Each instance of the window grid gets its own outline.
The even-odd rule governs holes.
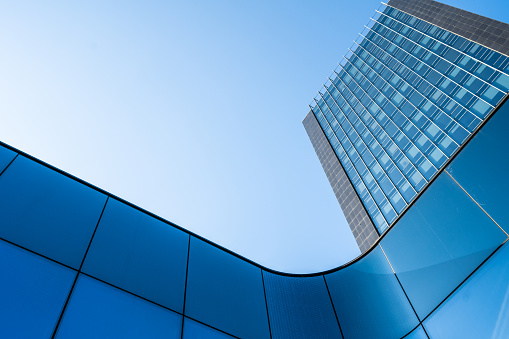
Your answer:
[[[392,184],[395,191],[399,194],[401,199],[404,200],[403,196],[399,190],[398,185],[401,181],[402,186],[406,181],[405,176],[396,165],[394,161],[387,153],[379,141],[368,127],[363,121],[360,116],[365,112],[359,112],[353,108],[352,104],[346,100],[342,92],[338,88],[336,84],[333,81],[332,84],[337,91],[348,104],[352,112],[357,113],[357,117],[362,124],[369,133],[373,138],[381,147],[382,150],[388,157],[392,164],[393,163],[395,168],[401,173],[402,177],[398,183],[395,183],[387,172],[384,166],[378,161],[378,157],[374,155],[369,146],[367,142],[361,137],[361,138],[366,146],[370,151],[370,152],[376,160],[376,162],[380,167],[385,174],[387,178]],[[382,190],[391,204],[397,212],[401,212],[403,210],[404,206],[400,208],[397,208],[392,201],[394,197],[395,192],[386,192]],[[351,89],[347,87],[353,98],[358,101],[360,105],[362,105],[366,113],[369,112],[363,104],[355,97],[351,91]],[[336,100],[334,98],[335,103],[339,106]],[[343,80],[342,83],[346,86]],[[367,168],[373,167],[372,165]],[[381,178],[377,180],[383,180]]]
[[[505,74],[509,69],[509,58],[499,53],[390,7],[386,6],[384,12],[376,11],[378,18],[370,20],[367,35],[360,34],[363,40],[355,44],[345,62],[340,64],[334,78],[328,78],[331,84],[315,100],[315,106],[311,108],[329,138],[333,147],[379,231],[383,232],[375,218],[384,218],[390,225],[394,219],[389,213],[394,211],[398,216],[429,182],[463,143],[478,127],[509,90],[509,77]],[[400,208],[400,200],[405,204]]]
[[[488,49],[473,42],[466,41],[466,39],[460,40],[460,37],[453,33],[448,32],[445,30],[438,28],[434,31],[442,36],[447,32],[445,40],[446,40],[451,36],[450,42],[441,41],[423,31],[421,31],[399,20],[394,16],[390,16],[384,13],[378,12],[385,17],[380,17],[377,21],[377,23],[402,36],[408,41],[420,46],[423,48],[455,66],[455,62],[460,60],[460,58],[469,57],[477,61],[478,65],[470,71],[464,67],[463,70],[486,84],[503,93],[506,93],[509,88],[506,87],[502,89],[494,86],[490,79],[495,79],[507,72],[507,70],[503,71],[490,65],[490,64],[483,62],[480,57],[490,54],[497,55],[495,60],[500,66],[505,65],[509,62],[506,57],[499,53]],[[419,43],[424,39],[419,37],[418,42],[409,39],[404,33],[398,32],[384,24],[387,19],[391,19],[400,24],[410,29],[414,32],[433,40],[432,48],[438,45],[437,49],[443,46],[443,50],[438,54],[432,51],[422,44]],[[476,50],[480,48],[482,53],[479,55],[470,55],[459,49],[454,48],[451,44],[459,40],[461,44],[457,47],[461,48],[468,45],[469,49],[477,45]],[[494,73],[485,79],[482,73],[478,76],[474,72],[483,65],[486,66],[494,71]],[[460,54],[453,61],[445,57],[445,55],[452,50]],[[417,24],[423,21],[416,19]],[[490,105],[496,105],[498,101]]]
[[[380,208],[365,185],[357,169],[354,165],[347,151],[343,147],[343,146],[326,117],[316,99],[315,100],[316,105],[311,108],[320,125],[324,131],[328,138],[343,167],[348,174],[365,207],[377,228],[381,234],[388,226],[387,222],[380,209]]]
[[[427,65],[433,69],[438,73],[447,78],[449,76],[446,74],[451,68],[456,66],[456,65],[443,57],[420,44],[416,43],[397,32],[386,26],[377,22],[370,31],[376,33],[387,40],[384,36],[380,34],[377,30],[381,26],[382,26],[404,38],[410,43],[413,44],[412,49],[418,46],[424,49],[428,52],[434,55],[441,60],[432,60],[431,63],[423,62]],[[493,108],[496,104],[489,103],[481,97],[477,95],[470,90],[466,87],[459,84],[449,77],[448,79],[467,91]],[[441,71],[434,67],[442,60],[446,62],[449,68],[445,71]],[[502,91],[489,83],[464,69],[462,70],[481,81],[499,91],[502,92]]]
[[[378,217],[378,212],[382,216],[384,220],[378,223],[382,226],[385,225],[386,221],[380,208],[375,202],[376,200],[371,190],[367,186],[362,179],[362,176],[358,168],[354,166],[355,162],[352,158],[353,155],[357,154],[358,157],[360,157],[354,147],[348,148],[343,143],[350,142],[351,144],[351,140],[347,138],[344,142],[341,142],[341,138],[338,137],[337,133],[334,129],[334,127],[330,125],[332,119],[327,119],[328,113],[332,115],[336,121],[339,128],[341,128],[342,133],[347,134],[343,127],[339,123],[334,115],[330,112],[328,108],[326,110],[322,105],[318,104],[318,107],[325,118],[334,135],[338,141],[341,145],[345,155],[348,160],[345,167],[350,173],[352,169],[355,171],[355,180],[353,180],[354,184],[362,196],[362,187],[364,187],[370,198],[373,202],[374,207],[376,207],[377,211],[373,211]],[[351,156],[349,155],[349,150],[356,152]],[[356,180],[362,184],[360,185],[356,184]],[[376,181],[373,177],[373,181],[376,182]],[[323,99],[319,100],[323,102]],[[383,191],[379,188],[382,193]]]
[[[392,185],[392,188],[387,193],[378,183],[376,177],[376,173],[373,173],[373,165],[368,165],[362,155],[363,151],[354,146],[353,146],[356,150],[363,162],[367,170],[373,177],[378,187],[392,208],[392,209],[397,216],[396,207],[391,201],[388,194],[395,193],[391,190],[397,190],[395,186],[389,178],[382,165],[378,161],[365,142],[359,132],[355,127],[355,125],[348,117],[349,114],[346,114],[337,103],[327,88],[325,89],[338,108],[348,121],[352,128],[355,132],[357,136],[364,146],[367,151],[373,156],[374,160],[379,166],[385,174],[386,177]],[[350,108],[350,112],[356,113],[350,103],[348,102]],[[326,100],[324,99],[330,111],[333,112]],[[362,121],[358,115],[357,116],[358,120],[362,123]],[[355,144],[350,138],[351,145],[355,145]],[[366,187],[368,187],[367,183],[365,182]],[[344,136],[348,138],[348,134]],[[379,179],[381,182],[382,178]],[[386,213],[390,213],[390,211]],[[391,220],[387,220],[390,222]]]
[[[423,20],[398,10],[390,6],[389,5],[383,13],[377,10],[378,17],[369,19],[376,21],[385,21],[385,19],[380,19],[381,15],[396,21],[408,27],[413,30],[425,35],[434,40],[445,44],[451,49],[468,56],[496,71],[509,74],[509,57],[487,47],[481,45],[473,41],[448,31]],[[485,60],[482,59],[489,55],[488,59],[495,55],[495,60],[492,65]],[[434,33],[436,32],[436,37],[429,35],[426,31],[433,27],[435,26]],[[473,46],[478,46],[471,54],[461,49],[465,46],[470,52]],[[447,34],[444,40],[451,38],[448,42],[441,40],[446,32]],[[423,29],[418,29],[418,26],[423,26]],[[474,52],[479,48],[481,52]],[[498,67],[493,66],[497,63]],[[413,24],[409,22],[413,20]],[[399,15],[403,18],[398,18]],[[412,26],[415,22],[416,24]]]
[[[481,123],[481,119],[473,114],[453,97],[451,97],[441,89],[430,82],[426,78],[419,75],[412,69],[396,58],[389,54],[384,50],[370,40],[366,38],[362,34],[360,35],[367,40],[370,47],[369,49],[358,44],[357,45],[365,51],[372,56],[376,58],[372,52],[374,52],[371,46],[382,51],[379,53],[382,53],[396,62],[400,64],[398,70],[404,67],[408,71],[413,73],[417,78],[418,76],[418,81],[414,81],[414,84],[410,84],[401,73],[392,71],[397,75],[404,81],[412,87],[413,89],[421,94],[419,88],[418,88],[422,82],[425,82],[441,93],[450,97],[451,101],[454,101],[458,106],[462,107],[466,111],[462,114],[469,113],[476,124],[472,123],[469,123],[468,126],[463,126],[460,120],[463,114],[459,119],[448,113],[442,110],[441,108],[431,101],[434,106],[441,110],[441,111],[459,124],[470,134],[471,130],[467,127],[472,126],[477,126]],[[362,59],[362,58],[358,53],[357,55]],[[387,63],[384,63],[385,66],[388,66]],[[401,49],[400,47],[396,46],[397,48]],[[431,91],[429,95],[431,97]],[[427,116],[424,117],[428,118]]]

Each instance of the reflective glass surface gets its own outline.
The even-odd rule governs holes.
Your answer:
[[[446,169],[451,175],[484,209],[505,231],[509,233],[509,216],[507,212],[507,193],[509,189],[509,180],[505,180],[509,171],[509,159],[505,154],[505,148],[509,143],[509,133],[506,132],[509,125],[509,102],[506,101],[493,116],[464,148]]]
[[[5,169],[14,158],[15,157],[17,153],[14,152],[4,147],[0,146],[0,173]]]
[[[508,60],[505,56],[390,7],[386,7],[350,51],[316,98],[312,106],[312,110],[349,176],[378,230],[381,234],[429,182],[459,147],[477,128],[509,90]]]
[[[28,159],[22,156],[18,156],[0,177],[0,237],[75,268],[79,268],[106,200],[106,196],[55,171]]]
[[[236,336],[244,338],[270,338],[261,269],[198,239],[191,237],[190,253],[187,285],[185,314],[204,323]]]
[[[323,276],[309,277],[289,277],[263,272],[266,292],[267,302],[270,320],[272,338],[309,338],[313,337],[322,338],[341,338],[340,330],[324,280]]]
[[[89,250],[82,270],[91,275],[167,307],[182,313],[183,307],[189,235],[171,226],[114,199],[109,199]]]
[[[170,338],[177,339],[181,337],[182,316],[178,314],[91,278],[80,274],[57,332],[56,338]]]
[[[338,271],[325,276],[343,334],[345,338],[400,338],[408,333],[418,325],[418,320],[402,290],[381,249],[378,246],[366,256],[357,262]]]
[[[446,173],[442,173],[398,222],[392,231],[387,234],[380,243],[418,315],[422,320],[432,310],[506,239],[505,234],[489,218],[461,189]]]
[[[225,339],[234,338],[234,337],[205,325],[198,322],[185,317],[184,322],[183,339],[196,339],[200,338],[207,339]]]
[[[1,274],[0,285],[0,332],[2,338],[50,338],[55,327],[77,272],[15,246],[4,241],[0,241],[0,270]]]
[[[467,281],[432,314],[424,323],[425,327],[431,338],[496,338],[509,338],[509,306],[508,302],[509,296],[509,247],[506,243]]]

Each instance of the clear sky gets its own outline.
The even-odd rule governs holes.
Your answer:
[[[360,253],[301,123],[309,109],[308,105],[352,42],[380,5],[380,1],[225,1],[109,1],[33,1],[17,0],[0,3],[0,140],[5,142],[211,240],[265,266],[286,272],[312,272],[333,268],[356,257]],[[450,0],[446,3],[509,23],[505,1]]]

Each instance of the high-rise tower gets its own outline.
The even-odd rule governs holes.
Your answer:
[[[366,251],[382,233],[390,227],[407,207],[441,171],[451,158],[486,119],[509,91],[509,25],[430,0],[390,0],[371,20],[312,103],[310,112],[303,122],[358,244],[362,252]]]

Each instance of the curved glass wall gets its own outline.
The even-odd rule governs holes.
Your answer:
[[[4,167],[0,180],[0,259],[1,281],[0,333],[13,337],[48,338],[105,337],[202,338],[402,338],[452,338],[481,337],[504,338],[509,335],[509,308],[506,301],[509,288],[509,257],[505,188],[509,187],[509,161],[499,153],[509,142],[509,103],[505,103],[489,120],[391,228],[368,252],[351,263],[326,272],[304,275],[294,275],[274,271],[251,262],[111,195],[9,147],[0,147],[0,162]]]

